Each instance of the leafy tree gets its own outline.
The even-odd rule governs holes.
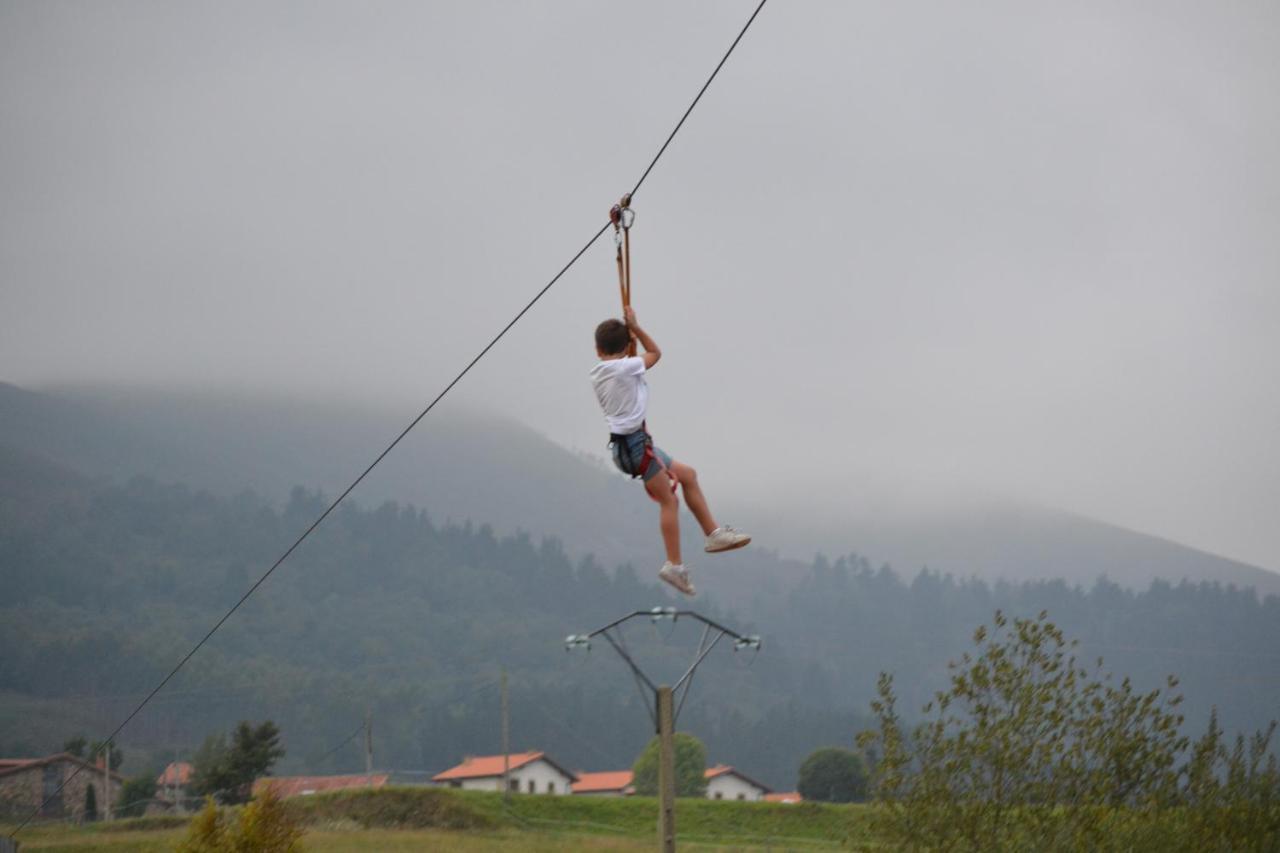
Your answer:
[[[156,777],[150,773],[128,779],[123,786],[121,797],[121,806],[118,811],[121,816],[128,817],[138,817],[144,814],[148,804],[155,798],[157,787]]]
[[[209,797],[222,795],[235,786],[230,777],[226,758],[228,750],[225,735],[220,733],[207,736],[192,758],[192,770],[190,788],[194,794]]]
[[[1246,740],[1241,734],[1229,748],[1218,723],[1215,709],[1205,734],[1193,744],[1185,772],[1186,825],[1180,828],[1180,836],[1193,849],[1280,850],[1280,766],[1270,747],[1276,723]]]
[[[110,768],[114,771],[118,771],[124,761],[124,754],[122,750],[112,742],[95,741],[89,748],[87,758],[88,761],[94,762],[103,757],[109,747]]]
[[[83,758],[88,742],[84,735],[78,735],[65,741],[63,745],[63,752],[79,758]]]
[[[676,797],[705,797],[707,785],[706,774],[706,749],[699,739],[690,734],[677,732],[673,735]],[[658,770],[660,751],[659,739],[654,737],[637,758],[633,766],[633,784],[638,795],[656,796],[658,792]]]
[[[950,690],[939,691],[923,710],[926,720],[907,733],[899,720],[891,676],[882,673],[873,710],[879,718],[879,731],[862,734],[861,743],[877,746],[882,756],[876,767],[877,814],[885,831],[901,846],[970,849],[1099,849],[1109,840],[1106,816],[1113,810],[1156,810],[1176,803],[1179,773],[1176,761],[1188,742],[1179,732],[1178,694],[1136,693],[1127,678],[1117,684],[1101,672],[1101,658],[1093,671],[1078,663],[1070,644],[1043,611],[1037,619],[1008,619],[997,610],[992,631],[980,626],[973,638],[979,652],[949,663]],[[1169,677],[1168,690],[1176,688],[1177,680]]]
[[[196,794],[215,796],[222,803],[245,803],[250,799],[253,782],[258,778],[268,774],[275,762],[286,753],[279,743],[280,730],[268,719],[255,728],[247,721],[241,721],[233,732],[230,745],[221,734],[208,736],[193,758],[192,788]]]
[[[860,755],[850,750],[829,747],[815,750],[806,758],[799,770],[798,791],[805,800],[847,803],[865,800],[867,794],[868,776],[865,763]]]
[[[85,797],[83,819],[88,822],[96,821],[98,818],[98,813],[95,787],[92,783],[85,786]]]

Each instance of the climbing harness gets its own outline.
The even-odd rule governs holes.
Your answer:
[[[654,450],[654,442],[644,422],[639,429],[635,433],[625,434],[611,433],[608,448],[618,467],[633,479],[643,479],[651,466],[656,463],[669,479],[671,491],[674,495],[681,484],[676,474]],[[643,454],[638,461],[632,459],[631,440],[634,435],[642,435],[644,446]],[[650,494],[655,501],[659,499]]]
[[[642,479],[653,464],[657,464],[670,479],[673,493],[677,490],[679,483],[677,476],[654,451],[654,443],[645,423],[642,423],[641,428],[634,433],[626,434],[611,433],[609,448],[620,469],[635,479]],[[638,462],[633,460],[631,449],[631,438],[638,434],[642,435],[644,444],[643,454]]]

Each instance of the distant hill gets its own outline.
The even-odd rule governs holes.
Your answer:
[[[413,414],[366,411],[334,404],[111,389],[35,392],[0,383],[0,443],[76,472],[121,480],[139,474],[232,495],[248,488],[273,501],[284,501],[293,485],[302,485],[335,495],[395,436]],[[717,496],[723,517],[749,523],[762,549],[807,560],[818,551],[834,555],[855,551],[892,564],[908,575],[922,567],[961,576],[1016,580],[1057,578],[1087,586],[1102,575],[1129,587],[1144,588],[1154,579],[1212,581],[1280,595],[1280,574],[1077,515],[1027,506],[971,506],[931,512],[872,515],[829,507],[819,515],[794,506],[759,507]],[[390,498],[424,507],[435,518],[487,522],[500,531],[524,530],[561,536],[575,553],[595,553],[606,564],[630,561],[643,568],[659,559],[652,509],[634,486],[598,459],[571,452],[517,422],[444,410],[424,421],[362,485],[355,496],[367,504]],[[754,559],[751,551],[712,562],[700,554],[690,522],[685,527],[698,566],[713,570],[726,565],[740,583],[721,585],[724,600],[741,602],[761,586],[779,582],[776,558]]]
[[[1260,595],[1280,594],[1280,573],[1216,555],[1164,539],[1067,512],[1042,507],[1003,505],[955,507],[942,511],[875,515],[850,513],[847,517],[812,520],[799,513],[784,513],[777,547],[809,554],[819,551],[835,554],[853,543],[860,553],[869,554],[910,571],[924,566],[960,577],[976,576],[989,580],[1062,580],[1087,587],[1101,576],[1133,589],[1146,589],[1153,580],[1211,582],[1254,588]]]
[[[123,481],[140,474],[162,482],[180,482],[228,496],[248,489],[276,503],[283,502],[298,484],[337,496],[402,429],[414,413],[375,412],[331,405],[114,390],[38,393],[0,383],[0,445],[30,453],[83,474]],[[600,463],[565,450],[523,426],[496,418],[440,411],[413,431],[361,486],[353,497],[369,505],[389,498],[421,506],[441,521],[474,519],[504,531],[561,532],[578,552],[593,552],[607,561],[624,561],[653,548],[651,511],[622,478],[605,471]]]

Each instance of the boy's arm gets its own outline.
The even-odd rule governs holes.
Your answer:
[[[634,310],[628,307],[624,313],[624,317],[630,331],[644,349],[642,356],[646,370],[650,369],[660,360],[662,353],[655,341],[638,325]]]

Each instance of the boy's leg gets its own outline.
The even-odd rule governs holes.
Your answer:
[[[682,488],[687,505],[701,527],[705,535],[709,536],[719,527],[709,509],[705,496],[700,487],[696,470],[685,464],[678,462],[674,462],[669,466],[678,478]],[[669,486],[669,479],[665,476],[653,478],[650,483],[661,480],[664,486]]]
[[[679,536],[678,499],[671,489],[668,477],[662,473],[647,480],[644,485],[647,492],[660,506],[660,527],[668,561],[677,566],[682,564]]]

